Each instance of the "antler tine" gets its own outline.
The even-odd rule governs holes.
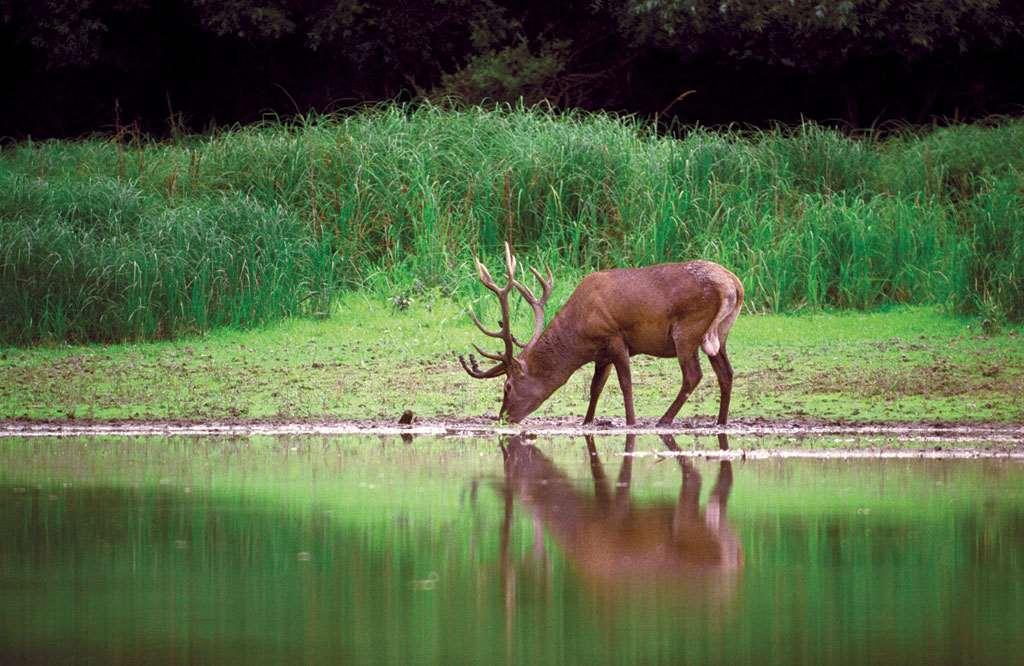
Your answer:
[[[510,245],[507,241],[504,245],[505,249],[506,262],[506,266],[510,282],[514,281],[517,262],[515,257],[511,251]]]
[[[491,353],[484,350],[474,343],[472,345],[476,350],[480,354],[484,357],[496,361],[503,362],[504,358],[499,354]]]
[[[547,269],[547,277],[546,281],[535,268],[530,267],[530,270],[542,285],[543,290],[542,301],[546,303],[547,299],[550,295],[553,288],[553,274],[549,266]]]
[[[474,357],[471,353],[469,356],[470,361],[469,365],[463,356],[459,356],[460,363],[466,372],[475,378],[483,379],[499,376],[507,371],[504,362],[485,371],[480,370]]]
[[[492,331],[486,328],[480,321],[471,309],[467,311],[471,319],[480,330],[481,332],[490,337],[500,339],[504,339],[505,335],[503,331]]]
[[[530,272],[535,276],[542,286],[542,294],[540,299],[536,299],[532,291],[524,284],[518,282],[517,287],[528,302],[532,303],[536,302],[545,305],[552,292],[553,286],[553,276],[549,267],[547,271],[548,276],[546,280],[534,267],[529,267]]]
[[[523,297],[531,306],[534,311],[534,331],[530,341],[525,346],[532,345],[540,336],[544,327],[544,310],[553,288],[553,275],[549,267],[547,271],[547,280],[534,268],[530,267],[529,269],[542,285],[542,293],[540,299],[536,298],[531,290],[525,285],[513,279],[514,285]]]
[[[499,331],[489,331],[480,321],[472,309],[466,311],[469,313],[469,317],[480,331],[482,333],[488,337],[496,338],[505,342],[506,351],[510,350],[509,339],[511,338],[513,344],[517,344],[521,347],[527,346],[516,339],[512,333],[506,335],[504,328]],[[492,359],[506,363],[506,359],[503,355],[496,358],[484,353],[478,346],[476,350],[489,359]]]
[[[498,289],[488,269],[478,258],[474,257],[474,260],[479,278],[484,285],[493,291],[497,291]]]
[[[513,286],[511,281],[514,276],[515,261],[513,257],[511,266],[513,271],[509,273],[510,281],[505,287],[498,287],[486,266],[478,259],[474,257],[477,267],[478,274],[482,283],[489,289],[500,297],[504,294],[507,295]]]

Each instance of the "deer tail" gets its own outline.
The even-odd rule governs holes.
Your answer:
[[[741,309],[743,300],[743,288],[738,279],[733,276],[733,284],[722,290],[722,297],[719,309],[715,317],[712,321],[702,339],[701,346],[704,351],[709,357],[715,356],[719,353],[732,326]]]

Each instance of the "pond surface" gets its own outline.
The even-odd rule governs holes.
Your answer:
[[[184,663],[777,663],[1022,663],[1024,636],[1024,463],[1002,460],[754,460],[622,455],[626,447],[646,454],[675,444],[652,437],[559,439],[309,438],[0,439],[0,662]]]

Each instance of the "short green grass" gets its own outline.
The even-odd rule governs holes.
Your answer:
[[[42,419],[201,418],[368,418],[394,420],[407,408],[422,417],[460,418],[496,414],[501,392],[499,380],[474,380],[463,372],[454,356],[485,342],[458,304],[428,294],[414,299],[408,308],[399,312],[390,301],[355,295],[343,298],[327,320],[291,319],[254,331],[222,329],[200,337],[135,344],[10,348],[0,349],[0,417]],[[948,317],[935,308],[915,306],[870,313],[845,312],[792,315],[741,315],[728,342],[736,374],[732,417],[745,417],[912,421],[1023,421],[1024,413],[1024,329],[1009,327],[994,335],[984,335],[977,321]],[[681,376],[675,360],[635,357],[633,375],[639,416],[659,417],[677,392]],[[537,412],[537,416],[581,416],[586,409],[590,367],[584,367]],[[710,423],[717,410],[718,387],[705,359],[704,379],[679,418],[697,417]],[[598,417],[622,418],[623,410],[615,380],[611,380],[602,399]]]

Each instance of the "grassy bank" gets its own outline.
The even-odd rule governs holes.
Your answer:
[[[482,337],[457,306],[446,300],[418,299],[401,313],[386,301],[346,296],[334,316],[321,321],[289,320],[258,331],[221,330],[203,337],[133,344],[11,348],[0,351],[0,417],[57,418],[381,418],[393,421],[407,408],[422,416],[465,417],[496,413],[501,393],[500,381],[473,380],[463,372],[454,356]],[[736,374],[732,417],[809,417],[858,420],[1024,421],[1024,329],[1011,327],[994,336],[982,336],[979,325],[939,314],[934,308],[910,307],[886,312],[788,315],[742,315],[728,340]],[[681,385],[676,361],[636,356],[633,371],[636,406],[640,417],[660,417]],[[537,416],[578,416],[581,421],[587,405],[590,368],[582,369],[538,411]],[[680,415],[710,424],[717,413],[718,388],[705,360],[704,379]],[[621,419],[624,410],[615,380],[609,382],[597,415]]]
[[[886,139],[854,138],[813,125],[759,132],[689,130],[674,138],[657,136],[637,122],[598,115],[553,115],[536,111],[447,110],[386,106],[349,116],[249,127],[159,144],[134,137],[16,145],[0,153],[0,339],[13,343],[171,338],[223,326],[245,328],[291,315],[326,315],[341,293],[358,288],[380,298],[414,297],[425,289],[466,302],[484,294],[470,270],[473,252],[493,257],[508,238],[527,261],[553,266],[560,288],[553,300],[561,302],[580,274],[595,268],[701,257],[723,262],[746,282],[749,309],[763,311],[839,308],[869,309],[895,303],[937,304],[998,321],[1024,321],[1024,121],[909,132]]]

